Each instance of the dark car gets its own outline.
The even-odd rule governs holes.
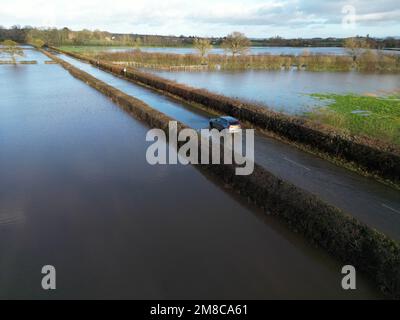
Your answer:
[[[212,129],[216,129],[221,131],[227,129],[230,133],[234,133],[240,131],[241,129],[241,125],[239,121],[239,120],[229,116],[225,116],[223,117],[212,119],[210,121],[210,128]]]

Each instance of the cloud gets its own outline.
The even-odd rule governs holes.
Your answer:
[[[343,18],[342,8],[346,5],[354,6],[357,27],[353,32],[377,34],[391,32],[398,32],[400,25],[400,9],[398,5],[398,0],[383,0],[379,1],[361,0],[219,0],[205,0],[197,2],[190,0],[115,0],[111,2],[103,0],[82,0],[78,2],[67,0],[14,0],[7,1],[0,6],[0,21],[7,26],[17,24],[21,25],[69,27],[76,29],[83,28],[109,30],[115,32],[129,32],[153,34],[173,34],[222,35],[233,30],[248,31],[250,36],[264,36],[266,31],[276,34],[307,37],[318,34],[318,30],[332,36],[344,34],[341,25]]]
[[[367,24],[372,22],[384,24],[395,23],[399,24],[400,18],[400,11],[394,1],[389,1],[387,6],[381,0],[381,7],[377,7],[375,3],[371,5],[369,1],[325,1],[317,0],[319,1],[292,1],[270,2],[266,4],[256,5],[245,5],[232,8],[227,7],[222,10],[216,12],[211,9],[199,15],[192,16],[205,23],[212,23],[242,26],[245,25],[286,26],[295,28],[301,25],[341,24],[344,14],[341,12],[344,6],[349,5],[354,7],[356,23]]]

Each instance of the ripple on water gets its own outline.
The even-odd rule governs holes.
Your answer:
[[[5,226],[22,224],[25,222],[26,218],[23,210],[21,209],[12,209],[8,210],[4,209],[0,209],[0,227],[4,227]]]

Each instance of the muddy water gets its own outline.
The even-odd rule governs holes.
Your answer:
[[[360,275],[358,279],[358,291],[345,293],[340,287],[340,265],[319,251],[312,248],[273,219],[265,216],[253,208],[239,201],[229,190],[225,190],[191,166],[149,166],[145,160],[147,127],[127,115],[108,99],[93,89],[72,77],[58,65],[34,65],[30,66],[0,66],[0,298],[207,298],[211,299],[234,298],[367,298],[380,297]],[[57,291],[50,293],[41,290],[41,268],[45,265],[54,265],[57,270]]]

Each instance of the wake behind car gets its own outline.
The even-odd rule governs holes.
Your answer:
[[[230,133],[234,133],[239,131],[242,129],[241,126],[240,121],[235,118],[228,116],[222,116],[224,117],[215,118],[210,120],[210,128],[212,129],[216,129],[221,131],[227,129]]]

